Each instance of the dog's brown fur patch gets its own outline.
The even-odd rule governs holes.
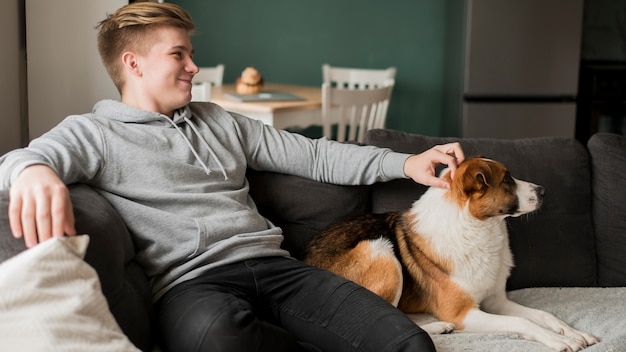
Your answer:
[[[407,212],[403,218],[403,226],[399,226],[396,230],[397,241],[404,268],[410,275],[404,275],[404,284],[403,293],[398,308],[406,314],[425,312],[436,314],[440,320],[451,322],[459,328],[463,326],[462,321],[469,310],[476,307],[471,297],[449,278],[454,266],[449,260],[442,258],[433,251],[432,247],[424,237],[412,235],[410,227],[415,220]]]

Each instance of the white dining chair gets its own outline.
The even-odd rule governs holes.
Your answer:
[[[191,96],[192,94],[191,101],[194,102],[209,102],[211,97],[211,84],[208,82],[199,82],[197,83],[193,83],[192,85]]]
[[[379,87],[381,86],[390,79],[395,80],[396,71],[396,67],[389,67],[385,69],[368,69],[344,67],[337,67],[327,64],[323,64],[322,67],[323,79],[323,83],[327,83],[334,87],[340,87],[348,89],[369,89]]]
[[[337,88],[349,90],[369,90],[390,86],[389,91],[390,93],[395,83],[396,67],[390,67],[383,69],[367,69],[351,67],[344,67],[332,66],[329,64],[322,64],[323,84],[327,84],[331,88]],[[356,139],[361,142],[366,129],[375,128],[384,128],[387,114],[390,97],[379,107],[377,107],[376,118],[366,125],[359,129],[360,140]],[[332,127],[333,121],[339,121],[339,118],[332,118],[333,114],[340,114],[339,110],[338,112],[329,107],[325,115],[323,111],[323,133],[326,138],[332,138]],[[338,133],[337,140],[344,140],[345,137],[346,127],[340,124],[337,129]],[[348,136],[350,141],[355,139]]]
[[[199,72],[193,77],[192,82],[193,83],[209,82],[212,86],[221,86],[223,82],[224,66],[223,64],[219,64],[213,67],[199,67]]]
[[[210,101],[211,95],[211,86],[221,86],[223,81],[224,68],[224,64],[219,64],[213,67],[199,67],[199,71],[194,76],[192,80],[192,97],[191,101],[202,101],[206,102]]]
[[[341,142],[348,141],[363,142],[364,135],[367,130],[375,128],[384,128],[389,103],[395,80],[388,79],[377,87],[366,89],[350,89],[335,87],[328,83],[322,83],[322,113],[323,133],[326,138],[332,139],[332,126],[336,124],[337,128],[336,140]]]

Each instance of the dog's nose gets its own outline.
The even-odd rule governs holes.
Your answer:
[[[539,185],[536,185],[534,189],[534,190],[538,196],[542,198],[545,194],[546,191],[544,187]]]

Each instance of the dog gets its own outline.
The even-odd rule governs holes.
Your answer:
[[[514,178],[503,164],[483,157],[472,157],[459,164],[453,180],[447,167],[439,175],[450,183],[450,189],[431,187],[406,211],[381,214],[364,214],[332,225],[311,240],[303,261],[320,268],[328,270],[355,282],[377,294],[410,316],[419,313],[431,314],[439,320],[420,326],[430,334],[449,333],[455,330],[469,332],[507,332],[516,333],[527,339],[537,341],[556,351],[577,351],[600,341],[596,337],[574,329],[551,314],[541,310],[529,308],[511,301],[506,296],[505,285],[513,264],[505,218],[521,216],[539,209],[543,202],[545,189],[541,186]]]

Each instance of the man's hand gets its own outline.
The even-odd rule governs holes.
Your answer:
[[[61,237],[65,235],[76,236],[74,225],[74,215],[68,189],[52,169],[44,165],[34,165],[26,168],[20,173],[17,179],[10,189],[9,214],[9,220],[12,233],[16,238],[24,238],[26,246],[29,248],[52,237]]]
[[[457,165],[463,161],[465,157],[462,148],[458,142],[446,144],[435,146],[428,150],[420,154],[413,155],[408,158],[405,163],[404,168],[405,175],[411,178],[416,182],[429,186],[434,186],[442,188],[450,188],[449,183],[435,176],[435,167],[440,164],[445,164],[450,168],[451,176],[453,179],[456,171]]]

